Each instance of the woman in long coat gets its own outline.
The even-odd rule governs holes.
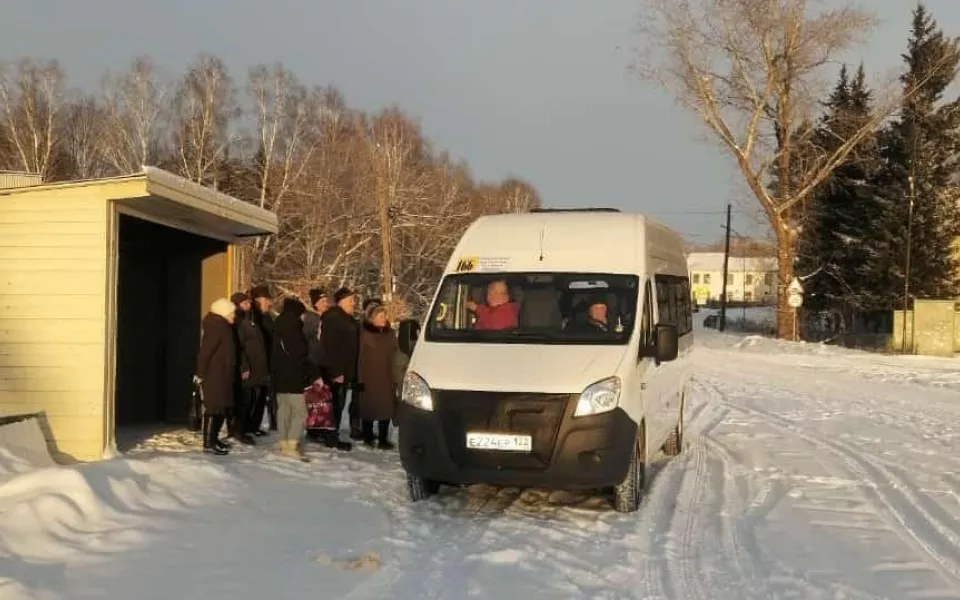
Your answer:
[[[196,378],[200,384],[205,412],[205,418],[209,418],[209,424],[204,433],[204,452],[221,455],[227,453],[228,448],[219,441],[219,432],[224,424],[227,411],[232,407],[239,382],[238,355],[238,346],[233,325],[236,313],[236,307],[229,299],[221,298],[212,304],[209,313],[202,319],[202,337],[197,359]]]
[[[390,424],[395,415],[396,389],[400,382],[395,379],[395,366],[399,350],[397,338],[388,322],[386,308],[380,304],[372,304],[365,312],[360,339],[358,378],[363,390],[359,407],[362,423],[364,444],[374,446],[374,422],[377,424],[377,447],[387,450],[394,448],[388,439]]]

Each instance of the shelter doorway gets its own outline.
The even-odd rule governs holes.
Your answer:
[[[229,294],[230,277],[227,243],[125,214],[118,214],[117,246],[115,379],[113,389],[114,424],[117,429],[156,430],[163,424],[181,424],[187,421],[202,318],[213,299]],[[125,435],[118,445],[129,445],[136,442],[136,436]]]

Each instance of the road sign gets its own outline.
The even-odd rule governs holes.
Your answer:
[[[795,309],[800,308],[803,304],[803,295],[799,293],[791,293],[788,297],[788,304],[790,307]]]
[[[805,292],[802,285],[797,277],[793,277],[793,278],[787,289],[789,294],[796,294],[801,295]]]

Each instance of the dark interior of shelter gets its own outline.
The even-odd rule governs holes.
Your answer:
[[[117,321],[115,404],[115,426],[178,424],[187,423],[197,348],[200,340],[201,320],[204,313],[204,259],[225,253],[226,243],[121,214],[118,235]]]

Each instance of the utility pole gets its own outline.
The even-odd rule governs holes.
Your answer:
[[[395,179],[395,166],[393,162],[393,152],[394,148],[385,146],[375,142],[371,149],[374,153],[375,177],[375,190],[381,242],[381,275],[382,301],[389,303],[393,301],[394,271],[392,233],[393,219],[395,212],[393,204],[394,196],[392,185]]]
[[[910,288],[912,252],[912,234],[913,216],[916,198],[916,167],[918,147],[918,132],[916,114],[915,109],[911,113],[910,125],[912,151],[910,159],[910,171],[908,177],[908,213],[906,239],[906,250],[904,276],[903,311],[901,338],[901,354],[906,353],[907,318],[908,314]],[[911,338],[916,336],[911,326]],[[912,349],[915,344],[911,344]]]
[[[718,323],[718,331],[724,331],[726,324],[727,294],[727,286],[731,236],[731,224],[732,204],[728,203],[726,214],[725,237],[725,247],[721,287],[720,307],[720,311]]]
[[[912,228],[913,216],[916,194],[914,177],[912,174],[908,177],[909,192],[908,216],[906,238],[906,250],[904,279],[903,304],[903,311],[901,339],[901,354],[906,353],[907,322],[910,290],[912,247]],[[913,332],[911,327],[911,337]]]

